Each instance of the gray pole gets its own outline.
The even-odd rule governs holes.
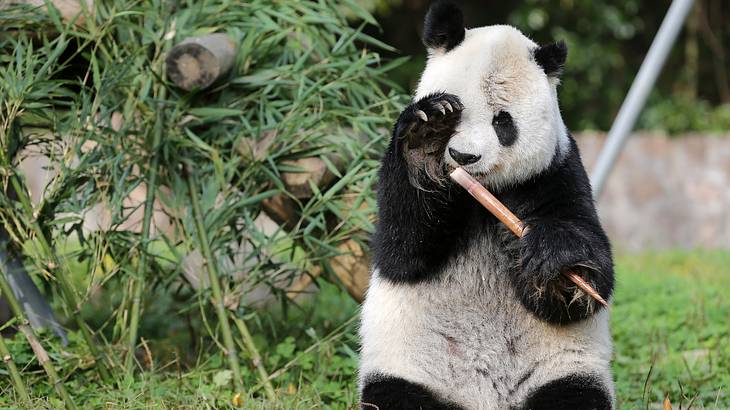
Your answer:
[[[7,275],[7,280],[14,294],[18,300],[32,328],[36,329],[46,327],[50,328],[55,334],[61,338],[63,344],[65,345],[67,341],[67,336],[65,331],[57,321],[50,306],[28,274],[20,259],[12,251],[8,245],[8,241],[7,232],[0,225],[0,267]]]
[[[647,98],[652,89],[657,78],[693,4],[693,0],[674,0],[669,9],[638,72],[610,130],[605,144],[598,158],[592,174],[591,179],[595,197],[598,198],[602,192],[609,174],[613,168],[615,162],[635,124],[637,118],[643,108]]]

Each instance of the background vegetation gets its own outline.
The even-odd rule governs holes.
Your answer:
[[[473,27],[491,24],[512,24],[538,42],[545,43],[562,39],[568,43],[569,55],[560,90],[562,111],[568,127],[574,131],[586,129],[608,130],[653,39],[670,4],[668,0],[641,1],[637,0],[598,1],[586,0],[526,0],[509,2],[465,0],[458,2],[463,6],[467,26]],[[672,52],[644,113],[637,127],[676,133],[695,131],[725,132],[730,126],[730,95],[728,77],[730,62],[726,56],[727,46],[730,42],[730,7],[721,0],[698,0]],[[406,89],[412,88],[425,59],[425,51],[419,40],[421,20],[409,17],[425,15],[429,0],[373,0],[372,4],[382,28],[370,27],[369,32],[414,58],[395,72],[394,77]]]
[[[347,240],[365,244],[372,225],[373,185],[377,162],[402,96],[386,78],[394,64],[382,60],[375,51],[387,46],[361,32],[362,25],[375,20],[354,2],[289,2],[212,0],[208,1],[131,1],[97,2],[93,15],[87,9],[82,25],[63,21],[58,11],[27,7],[2,8],[0,48],[0,187],[0,214],[4,252],[19,256],[71,332],[68,347],[46,338],[60,383],[48,378],[83,403],[102,404],[115,387],[136,399],[137,370],[164,371],[180,382],[189,370],[210,385],[210,392],[200,392],[201,399],[229,405],[235,392],[241,402],[263,394],[274,397],[269,376],[283,389],[306,389],[306,379],[290,366],[296,349],[306,346],[312,354],[297,360],[297,369],[309,369],[323,396],[355,401],[332,384],[354,375],[353,360],[343,361],[341,352],[355,358],[356,346],[325,343],[328,334],[340,335],[345,319],[336,308],[314,312],[288,302],[284,291],[298,278],[317,271],[335,284],[328,261],[342,251],[336,247]],[[208,90],[183,92],[169,83],[164,72],[164,53],[183,38],[224,31],[238,43],[238,57],[229,75]],[[295,195],[282,183],[282,173],[299,171],[290,161],[308,157],[321,158],[335,176],[333,184],[314,186],[307,199]],[[56,173],[39,202],[32,204],[26,179],[18,165],[30,155],[40,153],[53,161]],[[34,397],[48,397],[52,390],[42,369],[17,338],[10,346]],[[276,199],[290,203],[297,217],[271,229],[257,223],[266,201]],[[108,226],[89,230],[88,211],[100,207],[110,214]],[[261,296],[277,313],[261,315],[251,307]],[[8,377],[2,377],[2,400],[13,400]],[[140,188],[148,193],[144,201],[130,202],[129,195]],[[73,394],[86,386],[102,386],[98,393]],[[185,269],[191,255],[199,254],[197,269]],[[345,13],[363,24],[350,28]],[[50,394],[50,406],[61,405],[56,396]],[[158,216],[170,221],[167,227],[157,224]],[[272,346],[261,360],[257,350]],[[313,314],[329,316],[312,322]],[[215,369],[211,377],[200,368]]]
[[[357,306],[332,272],[331,258],[343,252],[338,246],[351,240],[365,248],[373,220],[375,170],[391,127],[424,60],[418,32],[425,0],[353,1],[231,1],[99,1],[83,23],[65,22],[57,12],[24,7],[0,8],[0,210],[0,226],[9,238],[4,250],[18,256],[46,296],[68,332],[68,345],[46,331],[37,334],[61,383],[53,384],[22,334],[7,335],[23,322],[16,319],[0,325],[9,352],[33,401],[28,406],[11,383],[10,370],[0,365],[0,407],[62,408],[61,384],[79,408],[352,408],[356,402]],[[719,408],[729,407],[730,331],[727,326],[729,260],[727,252],[680,251],[619,258],[616,308],[613,313],[618,396],[623,409],[654,407],[668,395],[674,405]],[[566,38],[572,51],[561,91],[566,120],[572,129],[608,128],[666,8],[666,4],[634,1],[525,1],[513,4],[465,2],[469,25],[513,23],[543,42]],[[704,0],[694,17],[697,27],[684,35],[669,64],[682,69],[666,71],[641,124],[670,131],[726,129],[729,124],[722,39],[728,35],[720,0]],[[209,89],[185,93],[168,82],[164,72],[164,54],[184,37],[224,31],[237,41],[240,50],[231,73]],[[304,199],[296,196],[284,186],[282,173],[299,171],[289,161],[309,157],[323,158],[336,178]],[[26,177],[18,165],[33,152],[53,159],[57,172],[40,202],[30,202]],[[268,231],[258,221],[268,202],[282,197],[294,204],[296,220]],[[322,271],[316,294],[291,302],[284,290],[300,277]],[[88,229],[87,210],[101,206],[109,211],[109,224],[101,229]],[[220,278],[220,294],[203,285],[212,265]],[[191,271],[185,263],[196,253],[208,261]],[[139,189],[155,195],[130,203],[129,194]],[[156,222],[159,214],[171,221],[166,227]]]

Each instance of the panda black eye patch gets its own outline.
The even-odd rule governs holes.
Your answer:
[[[499,111],[493,118],[492,123],[498,138],[500,144],[506,147],[510,146],[517,140],[518,132],[511,115],[506,111]]]

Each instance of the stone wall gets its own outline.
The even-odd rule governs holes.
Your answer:
[[[680,138],[653,133],[638,133],[629,139],[607,183],[606,188],[598,203],[599,212],[603,223],[616,248],[620,250],[633,251],[648,249],[686,248],[715,248],[730,249],[730,135],[687,135]],[[605,140],[605,134],[591,133],[576,134],[586,168],[590,174],[594,162]]]

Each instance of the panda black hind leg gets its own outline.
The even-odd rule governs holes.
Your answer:
[[[362,410],[384,410],[389,409],[412,410],[463,410],[460,406],[450,403],[439,398],[436,394],[426,387],[419,384],[410,382],[404,379],[396,377],[389,377],[378,375],[373,375],[366,382],[362,391],[362,396],[360,405]]]
[[[607,388],[603,386],[598,379],[587,375],[575,374],[552,381],[538,388],[528,396],[521,410],[612,410],[612,400]]]

